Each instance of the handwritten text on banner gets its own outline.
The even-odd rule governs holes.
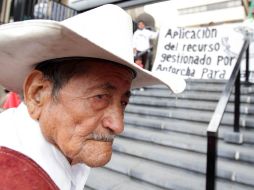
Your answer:
[[[234,30],[238,25],[232,24],[230,25],[226,25],[214,27],[194,28],[183,28],[163,27],[160,32],[159,41],[155,60],[152,71],[158,74],[166,75],[170,74],[174,74],[182,76],[185,78],[204,79],[228,79],[235,64],[243,43],[243,36]]]

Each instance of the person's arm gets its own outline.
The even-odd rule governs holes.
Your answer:
[[[159,33],[160,32],[152,31],[148,30],[149,34],[149,38],[152,39],[158,38],[157,37]]]

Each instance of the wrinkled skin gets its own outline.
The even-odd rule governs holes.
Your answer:
[[[108,63],[107,64],[94,61],[89,67],[89,73],[79,76],[73,77],[59,92],[57,101],[53,101],[51,95],[52,83],[44,79],[41,72],[35,70],[30,73],[26,80],[24,87],[24,94],[25,100],[30,116],[34,119],[38,120],[43,134],[47,140],[56,146],[64,154],[71,164],[80,163],[84,163],[91,167],[99,167],[104,165],[110,160],[112,153],[112,145],[114,136],[120,134],[124,128],[123,117],[124,119],[124,110],[129,100],[131,82],[133,78],[132,73],[126,68]]]

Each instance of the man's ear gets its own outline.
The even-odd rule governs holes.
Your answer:
[[[45,80],[42,72],[37,70],[33,70],[27,77],[24,83],[23,88],[24,96],[24,100],[27,106],[29,114],[33,119],[38,120],[42,111],[43,107],[47,101],[52,97],[50,96],[51,90],[51,83],[47,80]]]

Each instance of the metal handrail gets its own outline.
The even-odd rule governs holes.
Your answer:
[[[249,45],[246,50],[246,73],[245,71],[246,75],[245,78],[246,76],[245,81],[247,83],[249,83]]]
[[[225,112],[225,109],[229,99],[232,90],[235,83],[239,84],[238,89],[239,91],[235,93],[235,98],[239,98],[240,94],[239,92],[240,90],[240,64],[242,60],[244,53],[248,50],[249,42],[248,40],[245,40],[243,44],[242,48],[238,57],[236,63],[229,80],[228,81],[225,86],[220,99],[210,122],[207,129],[207,158],[206,179],[206,190],[214,190],[215,188],[216,169],[217,147],[217,139],[219,126],[221,122],[223,116]],[[235,112],[238,113],[238,121],[236,119],[235,122],[238,122],[234,125],[238,125],[238,129],[239,129],[239,104],[237,109],[235,104],[235,110],[236,108]]]
[[[32,19],[48,19],[52,20],[61,21],[77,14],[79,13],[75,10],[69,7],[57,0],[51,0],[47,1],[35,0],[30,1],[18,0],[13,0],[13,12],[11,13],[14,21],[20,21]]]

